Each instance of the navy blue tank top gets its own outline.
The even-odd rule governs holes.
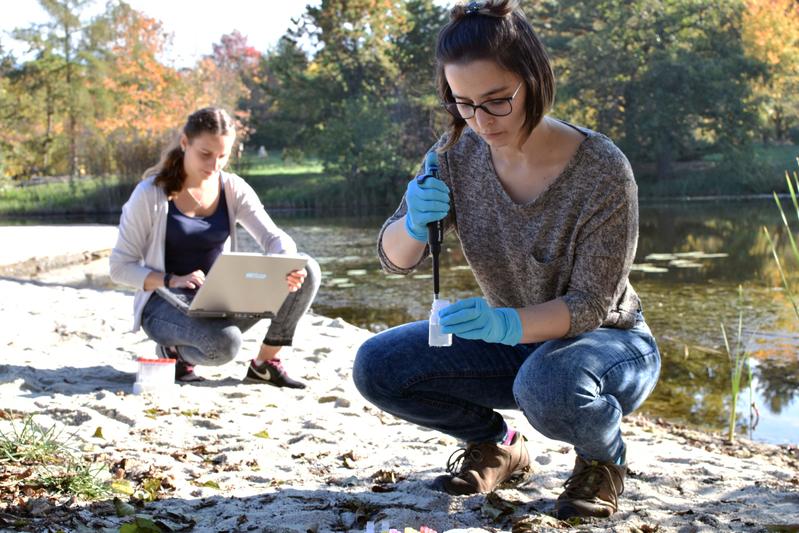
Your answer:
[[[165,267],[167,272],[177,275],[185,275],[199,269],[207,274],[215,260],[222,251],[225,242],[230,234],[230,225],[227,205],[225,199],[224,188],[220,187],[220,195],[217,207],[214,213],[205,217],[191,217],[183,214],[170,199],[167,220],[165,247]]]

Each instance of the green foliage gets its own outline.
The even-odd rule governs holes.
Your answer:
[[[325,0],[317,7],[309,7],[300,26],[282,40],[270,63],[273,79],[270,89],[276,124],[294,124],[286,135],[288,143],[310,146],[321,160],[328,175],[344,177],[348,183],[342,199],[349,205],[380,205],[396,202],[402,184],[412,174],[424,152],[435,139],[426,119],[435,104],[433,97],[432,50],[438,25],[443,21],[443,11],[428,0],[371,2],[366,0],[345,2],[341,0]],[[318,51],[310,58],[300,55],[299,40],[311,41]]]
[[[746,146],[755,122],[755,113],[750,101],[749,81],[764,71],[762,65],[745,55],[740,36],[740,14],[744,5],[739,0],[720,2],[709,0],[613,0],[599,3],[582,0],[542,2],[530,10],[534,20],[543,20],[541,31],[552,52],[559,80],[561,100],[557,111],[611,135],[632,160],[656,162],[658,179],[672,177],[674,163],[683,158],[697,156],[697,148],[710,145],[720,148],[724,155],[733,157]]]
[[[0,189],[0,215],[16,215],[49,214],[105,213],[117,211],[130,194],[133,185],[112,177],[103,178],[85,178],[78,181],[71,188],[68,182],[60,180],[50,180],[24,186],[11,186]]]

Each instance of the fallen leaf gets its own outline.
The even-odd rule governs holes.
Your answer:
[[[129,480],[124,479],[112,481],[111,484],[111,489],[115,492],[128,495],[133,495],[135,491]]]
[[[254,434],[254,436],[261,438],[268,439],[271,437],[266,429]]]
[[[512,513],[516,508],[503,500],[494,493],[489,493],[486,498],[481,508],[482,513],[495,521],[504,516]]]
[[[119,533],[162,533],[162,530],[153,521],[148,518],[140,517],[136,517],[133,522],[122,525],[119,530]]]
[[[135,515],[136,510],[134,506],[128,503],[123,501],[119,497],[114,497],[113,502],[114,508],[117,516],[119,517],[130,516]]]

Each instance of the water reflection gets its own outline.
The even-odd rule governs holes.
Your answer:
[[[720,324],[723,320],[728,331],[735,331],[738,316],[737,289],[740,283],[744,288],[744,337],[754,336],[749,350],[758,363],[754,366],[755,402],[764,422],[752,431],[753,438],[773,442],[799,442],[799,372],[797,322],[780,287],[779,273],[770,254],[761,226],[766,225],[773,236],[777,234],[786,252],[787,239],[778,225],[778,214],[772,201],[641,205],[641,230],[636,265],[648,264],[657,268],[634,271],[630,276],[644,303],[647,320],[659,341],[663,357],[662,376],[657,388],[642,410],[649,414],[722,431],[727,425],[730,397],[730,364],[723,346]],[[385,216],[358,218],[299,218],[277,215],[275,219],[297,239],[300,248],[319,258],[325,279],[314,311],[347,320],[376,332],[407,321],[426,318],[432,296],[429,261],[408,278],[383,274],[376,259],[375,238]],[[449,236],[442,249],[442,296],[454,300],[480,293],[456,240]],[[741,392],[739,412],[748,413],[748,391]],[[748,416],[741,416],[741,431],[748,432]],[[792,276],[799,282],[799,267],[794,267]]]

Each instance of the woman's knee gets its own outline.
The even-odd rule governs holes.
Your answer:
[[[207,352],[208,360],[205,364],[213,366],[219,366],[227,363],[235,359],[242,345],[242,332],[236,325],[229,325],[216,332],[213,339],[209,344],[211,344],[209,351]]]
[[[314,293],[318,289],[321,283],[321,268],[317,261],[313,257],[307,256],[307,262],[305,268],[307,275],[305,280],[303,283],[303,287],[307,286],[313,289]]]
[[[568,357],[560,357],[556,354],[547,354],[540,357],[535,354],[521,367],[514,382],[513,393],[517,404],[533,427],[543,434],[548,435],[564,432],[574,421],[575,414],[579,412],[580,405],[592,402],[596,396],[596,390],[585,378],[578,362]]]
[[[381,391],[385,391],[386,387],[382,377],[383,375],[382,368],[384,365],[381,355],[385,352],[377,335],[369,339],[360,346],[357,352],[353,365],[353,369],[352,376],[354,384],[363,397],[372,402],[381,395]]]
[[[427,322],[416,322],[389,329],[373,336],[361,345],[356,355],[353,370],[353,380],[357,388],[366,399],[379,406],[383,400],[395,401],[409,394],[409,387],[430,371],[424,363],[430,359],[424,357],[424,349],[429,349],[427,339]]]

